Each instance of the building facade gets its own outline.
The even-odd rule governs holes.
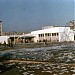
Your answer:
[[[8,41],[9,37],[7,36],[0,36],[0,44],[4,44],[4,41],[7,45],[8,43]]]
[[[71,27],[62,27],[52,26],[48,28],[43,28],[42,30],[32,31],[31,34],[36,37],[34,37],[34,42],[43,42],[45,40],[48,42],[59,42],[70,41],[74,41],[75,40],[74,37],[74,31],[69,28]]]
[[[0,37],[2,34],[2,21],[0,21]]]
[[[14,32],[3,32],[4,37],[5,36],[14,35],[19,35],[28,34],[25,32],[18,32],[12,31]]]

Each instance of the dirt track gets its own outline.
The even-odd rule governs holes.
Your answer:
[[[37,61],[30,61],[26,60],[28,61],[24,60],[8,60],[7,62],[3,62],[6,64],[11,63],[29,63],[40,64],[46,64],[50,62]]]

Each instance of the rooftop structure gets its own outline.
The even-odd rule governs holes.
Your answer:
[[[42,27],[42,29],[47,29],[55,27],[53,26],[44,26],[46,27]]]

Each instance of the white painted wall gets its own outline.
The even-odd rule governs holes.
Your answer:
[[[52,27],[52,28],[40,30],[32,31],[31,34],[35,36],[34,41],[34,42],[38,42],[36,41],[40,39],[39,38],[38,34],[39,34],[52,33],[59,32],[59,27]]]
[[[54,27],[52,28],[46,29],[34,31],[31,32],[31,34],[37,34],[48,33],[48,32],[51,33],[59,32],[59,27]]]
[[[73,30],[69,30],[71,29],[67,27],[63,29],[65,30],[62,32],[61,31],[59,36],[60,38],[60,42],[65,41],[74,41],[74,34]]]
[[[3,44],[5,40],[6,44],[8,44],[8,41],[9,37],[7,36],[0,36],[0,43]]]

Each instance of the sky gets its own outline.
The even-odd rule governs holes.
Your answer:
[[[75,18],[75,14],[74,16],[75,7],[74,9],[75,5],[75,0],[0,0],[0,20],[2,20],[3,30],[5,32],[15,31],[20,32],[30,32],[36,30],[38,30],[45,26],[51,26],[56,25],[61,26],[65,26],[67,22],[68,23],[70,20],[74,20]]]

